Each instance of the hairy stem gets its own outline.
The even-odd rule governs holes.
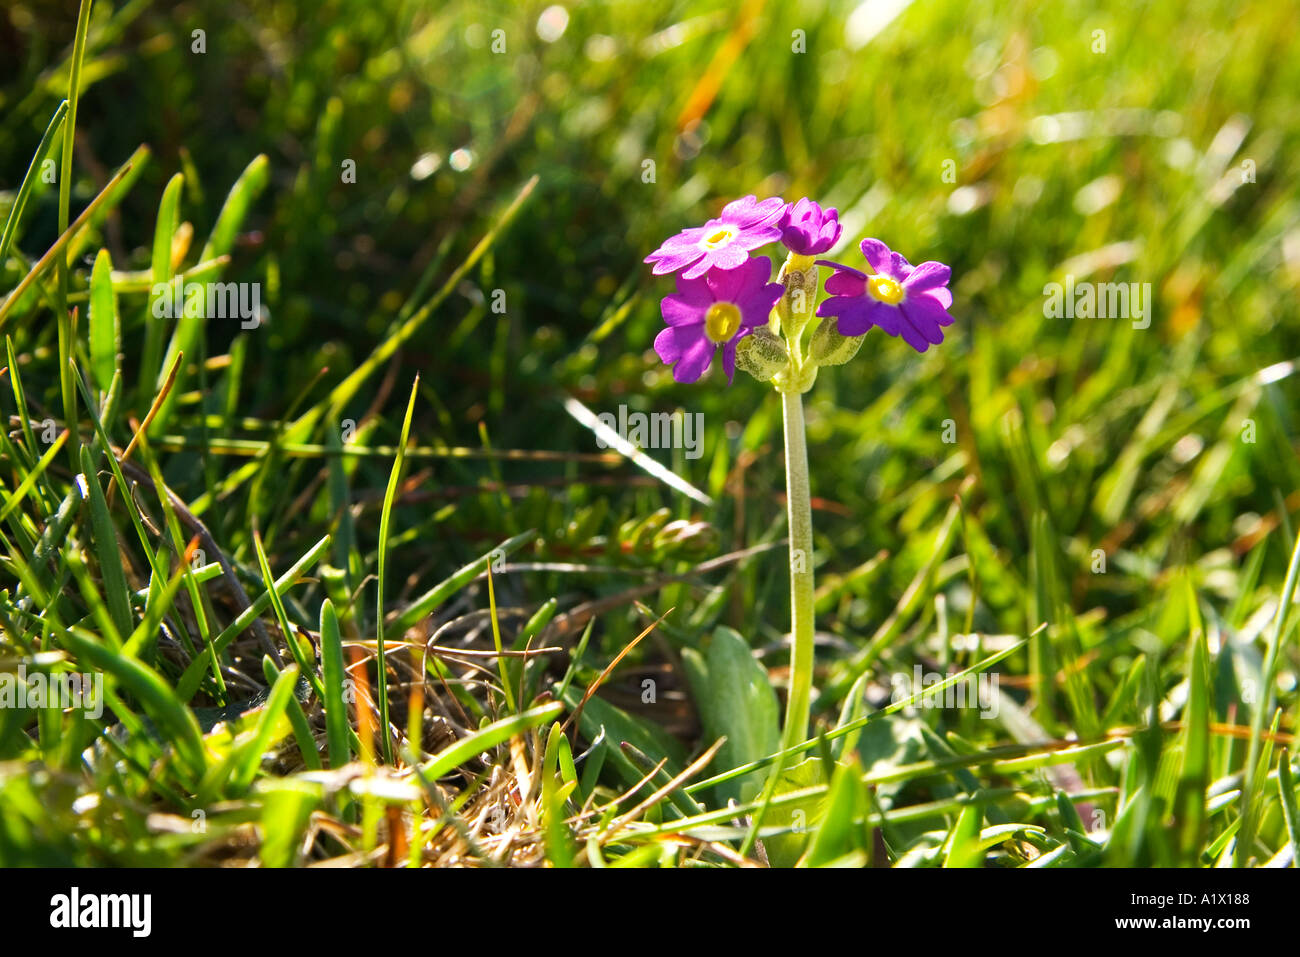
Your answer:
[[[814,583],[812,561],[813,550],[810,493],[802,399],[799,391],[782,392],[785,448],[789,538],[789,564],[792,624],[790,677],[782,749],[788,749],[801,742],[807,734],[814,663]]]
[[[801,336],[818,294],[818,272],[811,259],[791,253],[780,275],[786,291],[774,310],[786,339],[789,365],[772,381],[782,396],[786,470],[791,608],[791,663],[785,720],[780,744],[781,754],[769,772],[760,803],[741,847],[741,854],[749,854],[760,833],[762,822],[789,760],[788,753],[805,739],[808,729],[814,668],[814,577],[812,561],[813,547],[810,489],[802,395],[810,386],[818,365],[803,354]]]
[[[741,853],[748,855],[758,837],[763,820],[789,760],[788,752],[804,740],[808,728],[814,665],[814,580],[812,564],[813,547],[809,477],[801,390],[798,386],[801,365],[796,334],[789,342],[791,353],[791,365],[779,387],[782,396],[786,466],[791,604],[791,663],[785,720],[780,745],[781,757],[772,765],[762,795],[760,807],[753,817],[748,833],[741,847]]]

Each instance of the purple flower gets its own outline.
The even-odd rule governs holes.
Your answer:
[[[749,251],[781,238],[782,233],[779,223],[787,207],[784,201],[775,197],[760,201],[751,195],[725,205],[720,218],[711,220],[701,227],[687,229],[668,240],[643,261],[655,264],[652,272],[656,275],[685,270],[681,275],[688,280],[698,278],[713,268],[734,269],[746,261]]]
[[[748,258],[736,269],[710,269],[702,279],[691,279],[682,274],[677,277],[677,293],[661,300],[661,312],[669,327],[660,332],[654,342],[655,351],[666,364],[673,364],[673,378],[679,382],[696,382],[709,368],[718,345],[723,345],[723,361],[729,385],[734,378],[737,343],[756,328],[765,325],[770,311],[783,290],[782,284],[769,282],[772,266],[767,256]]]
[[[929,346],[944,341],[941,328],[952,324],[954,319],[946,310],[952,305],[953,297],[947,287],[951,272],[948,266],[930,260],[913,267],[903,256],[876,239],[866,239],[859,245],[872,271],[870,275],[831,261],[819,260],[817,264],[831,266],[837,272],[827,280],[825,287],[830,297],[817,308],[818,316],[838,316],[838,331],[845,336],[864,335],[874,324],[890,335],[900,336],[918,352],[925,352]]]
[[[810,256],[826,252],[839,240],[843,226],[838,220],[837,209],[833,207],[824,209],[817,203],[804,197],[787,208],[780,222],[782,230],[782,243],[796,255]]]

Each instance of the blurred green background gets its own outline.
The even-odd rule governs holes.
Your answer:
[[[840,209],[847,230],[836,258],[858,264],[857,240],[874,235],[911,258],[952,264],[955,322],[944,344],[923,356],[876,332],[851,365],[824,371],[807,401],[823,630],[847,661],[882,623],[936,549],[936,534],[963,478],[973,476],[964,517],[923,596],[898,627],[929,635],[938,591],[954,616],[985,632],[1023,634],[1042,620],[1070,621],[1101,696],[1113,692],[1137,648],[1172,653],[1187,621],[1164,608],[1177,569],[1188,568],[1216,637],[1225,641],[1271,600],[1254,582],[1279,584],[1290,547],[1281,530],[1300,503],[1292,367],[1273,367],[1300,351],[1296,290],[1300,275],[1300,67],[1294,3],[749,2],[723,7],[700,3],[141,2],[95,3],[77,129],[75,214],[141,142],[153,150],[140,180],[103,229],[117,269],[147,269],[159,195],[174,172],[186,172],[181,215],[205,236],[231,183],[258,153],[270,157],[270,183],[246,224],[226,278],[261,283],[271,322],[255,332],[209,323],[207,356],[245,349],[238,415],[274,424],[304,399],[314,403],[390,333],[404,305],[445,281],[532,176],[539,182],[512,222],[401,353],[390,395],[375,377],[348,411],[361,421],[373,401],[373,441],[395,442],[410,378],[422,376],[414,436],[419,444],[564,451],[565,461],[434,459],[397,512],[394,557],[409,594],[508,535],[534,526],[544,534],[536,558],[594,555],[667,569],[783,535],[779,400],[747,376],[678,387],[650,349],[669,284],[640,261],[665,238],[745,194],[812,197]],[[7,2],[0,22],[0,215],[64,89],[77,4]],[[566,394],[597,412],[686,410],[705,414],[704,457],[652,453],[717,501],[704,509],[628,466],[573,458],[601,450],[563,407]],[[679,605],[677,641],[690,642],[721,620],[769,650],[787,626],[783,557],[775,550],[709,590],[669,591],[648,601]],[[213,532],[251,561],[246,529],[259,520],[272,550],[297,555],[332,522],[310,489],[316,467],[292,463],[253,501],[243,486],[209,511]],[[1122,320],[1045,317],[1043,286],[1065,277],[1151,284],[1155,303],[1149,329]],[[630,527],[659,508],[715,527],[688,552],[633,550]],[[510,584],[519,600],[604,594],[604,578],[540,573]],[[18,245],[34,258],[55,238],[57,189],[40,187]],[[168,481],[191,500],[211,487],[196,456],[168,458]],[[378,497],[391,463],[383,458],[357,465],[356,494]],[[631,612],[601,618],[614,645],[641,628]],[[54,323],[21,330],[19,348],[45,355]],[[1080,716],[1050,702],[1037,715],[1054,731],[1078,726]],[[28,376],[53,401],[58,384],[51,365]],[[128,381],[141,331],[126,320]],[[226,435],[267,436],[231,417]],[[375,508],[358,531],[373,547]],[[1259,566],[1246,577],[1244,557],[1259,545]],[[505,314],[491,311],[493,290],[505,291]]]

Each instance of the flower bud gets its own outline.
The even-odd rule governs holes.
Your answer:
[[[789,364],[789,356],[784,342],[766,329],[760,328],[741,339],[737,346],[736,355],[736,366],[760,381],[769,381]]]
[[[782,326],[782,331],[789,337],[795,337],[807,324],[814,314],[818,292],[819,275],[817,267],[811,256],[801,256],[793,253],[786,260],[778,277],[785,289],[776,307]]]
[[[865,336],[846,337],[839,332],[836,318],[826,317],[818,326],[811,339],[809,349],[810,359],[818,365],[827,366],[841,365],[852,359],[857,353]]]

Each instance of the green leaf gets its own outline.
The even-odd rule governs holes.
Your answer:
[[[168,682],[152,669],[137,660],[116,653],[102,644],[93,635],[74,627],[60,632],[60,640],[79,660],[112,676],[141,702],[146,712],[167,735],[180,757],[196,777],[201,775],[206,764],[199,726],[193,714],[180,700]]]
[[[796,865],[810,838],[820,825],[828,796],[824,792],[796,799],[792,799],[778,807],[768,807],[763,816],[763,829],[770,826],[788,828],[790,832],[763,837],[763,845],[770,863],[773,867],[791,867]],[[810,757],[784,770],[775,786],[774,797],[806,789],[826,786],[826,763],[819,757]]]
[[[157,215],[152,252],[152,282],[154,287],[149,296],[144,319],[146,330],[144,350],[140,369],[139,404],[147,408],[151,404],[156,387],[161,385],[168,368],[162,366],[162,343],[166,325],[173,320],[155,316],[156,303],[161,299],[160,287],[172,280],[172,242],[178,227],[180,198],[183,176],[177,172],[170,180],[164,190]],[[183,310],[184,302],[172,302],[172,310]]]
[[[427,781],[437,780],[469,760],[508,740],[512,737],[558,716],[562,709],[560,702],[552,702],[489,724],[450,745],[420,766],[418,772]]]
[[[344,666],[341,636],[337,614],[331,601],[325,598],[320,612],[321,661],[325,690],[324,702],[329,763],[331,768],[339,768],[351,759],[348,734],[348,714],[344,691]]]
[[[867,715],[866,693],[871,679],[871,674],[863,674],[853,684],[849,692],[843,700],[836,728],[841,729],[854,725]],[[859,727],[831,741],[831,752],[834,759],[839,760],[845,753],[850,753],[856,748],[861,731]]]
[[[1300,805],[1297,801],[1296,783],[1290,767],[1290,756],[1288,750],[1284,749],[1280,752],[1278,767],[1278,787],[1284,821],[1292,854],[1293,866],[1300,867]]]
[[[26,203],[35,185],[37,174],[55,138],[61,129],[69,108],[69,102],[65,98],[57,107],[44,133],[16,195],[3,231],[0,235],[0,274],[3,273],[5,263]]]
[[[799,864],[805,867],[823,867],[855,853],[865,855],[870,851],[867,841],[869,831],[864,825],[867,809],[866,789],[861,777],[862,769],[855,759],[848,763],[837,765],[826,798],[826,810],[807,850]]]
[[[304,832],[312,813],[321,803],[323,790],[320,785],[297,778],[270,778],[260,781],[255,789],[262,802],[261,828],[262,838],[260,856],[263,867],[278,868],[300,865],[299,850]]]
[[[392,508],[404,465],[414,407],[418,392],[419,378],[417,373],[413,382],[404,416],[397,453],[391,470],[382,505],[379,529],[377,580],[377,615],[376,620],[378,695],[379,716],[385,763],[394,764],[389,724],[389,704],[383,609],[387,578],[387,559]]]
[[[730,628],[721,626],[716,629],[705,656],[690,648],[684,649],[682,655],[703,725],[705,743],[710,744],[722,737],[727,738],[714,760],[720,771],[764,758],[780,749],[779,704],[765,671],[754,658],[749,645],[742,636]],[[716,789],[721,801],[733,799],[741,802],[751,800],[761,791],[766,776],[760,772],[721,782]]]
[[[133,619],[130,603],[130,595],[121,558],[116,530],[88,448],[83,445],[80,450],[82,472],[85,478],[90,506],[96,554],[101,572],[106,602],[120,641],[133,632]]]
[[[297,686],[295,686],[295,695],[290,699],[286,711],[301,755],[308,770],[321,770],[323,766],[320,757],[319,751],[309,722],[297,695]],[[264,656],[262,662],[264,678],[273,686],[279,675],[279,671],[269,656]],[[303,682],[304,688],[308,686]]]
[[[1205,793],[1209,777],[1210,739],[1210,670],[1206,637],[1202,629],[1197,628],[1190,641],[1188,670],[1189,695],[1184,714],[1184,732],[1182,736],[1182,768],[1175,797],[1175,808],[1179,823],[1182,866],[1195,866],[1205,842],[1206,830]]]
[[[213,640],[212,646],[215,653],[219,653],[250,625],[252,621],[272,605],[272,591],[263,593]],[[330,540],[328,535],[321,539],[289,569],[274,582],[274,594],[281,598],[299,579],[327,550]],[[206,662],[203,658],[196,658],[186,669],[178,682],[178,693],[183,700],[188,700],[195,694],[202,680]]]
[[[286,713],[300,673],[296,665],[290,665],[282,670],[271,691],[251,739],[239,750],[230,780],[231,790],[237,795],[247,790],[260,767],[263,755],[274,743],[287,735],[292,727]]]
[[[980,825],[982,821],[982,811],[979,805],[973,803],[965,805],[960,812],[946,842],[943,867],[948,868],[970,868],[980,866],[984,854],[979,844]]]
[[[120,321],[111,277],[112,265],[109,252],[102,248],[96,258],[93,269],[90,290],[89,323],[90,368],[94,382],[101,392],[107,393],[112,383],[121,349]]]
[[[149,154],[145,147],[141,147],[117,172],[72,224],[66,229],[12,291],[0,303],[0,332],[4,329],[11,312],[24,299],[25,293],[55,265],[76,248],[78,239],[121,201],[142,170]]]
[[[576,780],[572,784],[566,783],[561,789],[556,780],[560,762],[560,749],[568,742],[558,723],[552,725],[545,747],[542,780],[542,800],[549,860],[554,867],[571,868],[574,862],[569,835],[565,823],[564,794],[576,788]]]
[[[535,538],[537,532],[530,530],[514,536],[459,570],[447,579],[416,599],[394,619],[390,629],[395,633],[402,633],[414,625],[465,585],[484,572],[490,561],[507,556]]]
[[[200,261],[206,261],[229,253],[252,204],[265,188],[269,178],[269,160],[265,154],[259,154],[247,166],[233,185],[223,204],[209,238],[200,255]]]
[[[1251,737],[1246,759],[1244,787],[1242,793],[1242,818],[1241,837],[1235,849],[1236,864],[1241,867],[1252,852],[1256,828],[1259,823],[1255,811],[1264,784],[1259,775],[1267,771],[1271,754],[1273,738],[1263,744],[1263,727],[1273,699],[1282,646],[1295,628],[1286,626],[1289,611],[1296,598],[1297,583],[1300,579],[1300,537],[1293,546],[1284,584],[1270,633],[1261,674],[1260,699],[1254,709],[1251,726]],[[1274,717],[1274,731],[1277,727],[1279,711]]]
[[[199,262],[208,262],[229,254],[250,207],[267,184],[269,164],[266,155],[259,155],[252,160],[232,187],[218,216],[209,239],[199,258]],[[204,296],[200,310],[185,309],[183,300],[174,304],[180,311],[176,318],[176,324],[161,365],[161,374],[170,369],[177,356],[193,354],[207,319],[207,300]],[[171,417],[179,389],[174,389],[159,409],[150,434],[160,433]],[[208,281],[220,280],[220,268]],[[157,247],[155,247],[155,271],[157,267]]]

